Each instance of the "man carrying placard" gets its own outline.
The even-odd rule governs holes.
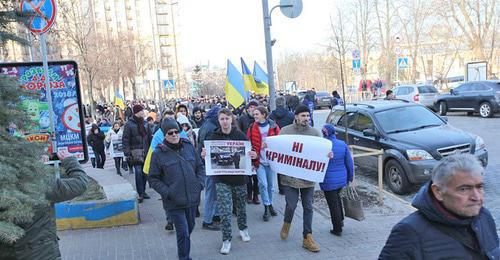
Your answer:
[[[284,222],[280,234],[281,239],[285,240],[288,236],[289,231],[300,193],[303,210],[303,238],[304,236],[303,247],[312,252],[319,252],[320,250],[319,246],[315,243],[312,237],[313,199],[314,189],[315,183],[310,181],[305,180],[285,175],[283,175],[281,179],[281,183],[284,187],[286,203]],[[285,127],[281,130],[279,135],[304,135],[322,137],[320,131],[314,128],[309,125],[310,117],[310,112],[308,107],[304,105],[299,105],[295,111],[295,122],[292,124]]]

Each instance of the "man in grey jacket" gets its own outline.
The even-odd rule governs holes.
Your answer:
[[[284,187],[285,192],[286,206],[283,226],[280,233],[281,239],[285,240],[287,238],[300,193],[303,210],[303,224],[304,228],[303,233],[303,247],[312,252],[319,252],[320,250],[319,246],[315,243],[312,237],[312,229],[313,207],[312,208],[314,189],[315,183],[310,181],[284,175],[281,178],[281,183]],[[280,135],[305,135],[322,137],[320,131],[314,128],[309,125],[310,117],[309,108],[304,105],[299,105],[295,110],[295,122],[281,129]]]

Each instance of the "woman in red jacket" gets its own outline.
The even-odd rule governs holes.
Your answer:
[[[255,168],[257,173],[258,183],[261,196],[265,209],[263,217],[263,221],[268,221],[270,216],[276,216],[277,214],[272,205],[272,195],[274,191],[273,182],[276,175],[270,167],[265,155],[266,148],[264,144],[265,140],[268,136],[274,136],[279,134],[279,126],[274,121],[267,119],[269,113],[265,107],[259,106],[254,110],[253,114],[255,121],[250,127],[247,132],[248,139],[250,140],[252,146],[252,150],[256,152],[258,156],[256,159],[252,160],[252,164]]]

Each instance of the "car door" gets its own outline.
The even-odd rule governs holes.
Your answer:
[[[365,147],[378,150],[381,149],[380,139],[370,136],[364,136],[362,131],[369,129],[376,130],[374,131],[378,132],[372,118],[368,114],[364,113],[358,113],[355,124],[353,128],[353,134],[352,132],[353,140],[353,144],[359,146]],[[371,170],[377,170],[378,160],[377,156],[362,156],[355,159],[356,163],[361,167],[367,168]]]
[[[473,91],[466,99],[466,101],[471,110],[473,109],[478,110],[479,108],[480,102],[483,100],[488,100],[492,90],[490,87],[480,82],[475,82],[472,87]]]
[[[341,140],[349,144],[353,144],[353,128],[356,122],[357,112],[355,111],[348,111],[347,114],[341,116],[335,124],[334,123],[335,127],[336,137]],[[344,119],[347,119],[348,137],[348,141],[346,141],[345,136],[345,130]]]
[[[453,90],[453,95],[452,93],[447,101],[448,109],[451,110],[462,110],[465,108],[464,99],[464,95],[470,91],[471,89],[471,84],[469,83],[465,83],[454,89]]]

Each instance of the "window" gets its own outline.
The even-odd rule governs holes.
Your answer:
[[[431,85],[427,86],[419,86],[418,88],[418,92],[422,94],[433,93],[438,93],[438,91],[434,86],[430,86]]]
[[[478,91],[482,92],[491,90],[488,86],[478,83],[474,83],[476,84],[472,84],[472,90],[474,91]]]
[[[412,88],[410,87],[399,87],[398,89],[397,87],[397,92],[395,92],[395,95],[398,96],[403,95],[407,95],[411,93],[412,92]]]
[[[357,122],[355,126],[354,125],[354,130],[361,132],[362,132],[367,129],[374,129],[374,125],[372,120],[369,116],[362,114],[358,114]]]
[[[337,123],[338,126],[343,126],[344,124],[344,118],[347,116],[347,121],[348,127],[349,129],[353,129],[356,121],[355,121],[357,113],[355,112],[348,112],[347,115],[345,115],[341,117],[339,121]]]
[[[471,84],[465,84],[461,85],[459,87],[455,88],[455,91],[462,92],[467,91],[471,91],[472,89]]]
[[[334,110],[328,117],[326,121],[328,123],[334,125],[336,125],[341,116],[345,113],[344,112],[343,110]]]

